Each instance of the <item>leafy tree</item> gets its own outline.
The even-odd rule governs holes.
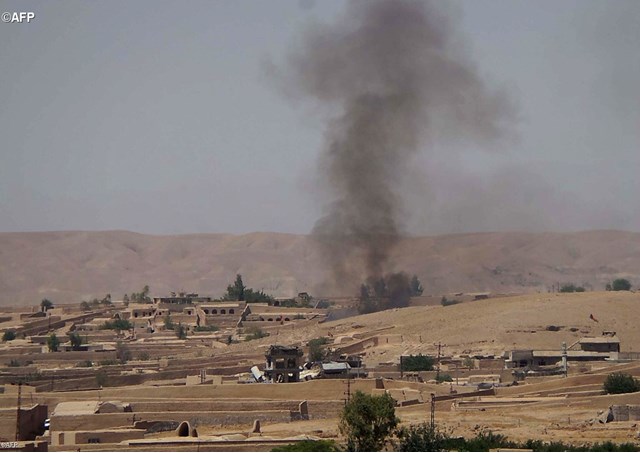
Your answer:
[[[447,299],[446,296],[442,296],[441,301],[441,305],[447,307],[445,306],[449,306],[461,303],[461,301],[456,299]]]
[[[246,287],[243,283],[242,277],[239,273],[236,276],[235,282],[227,287],[227,293],[223,296],[224,300],[228,300],[243,301],[245,300],[245,291]]]
[[[241,274],[237,274],[236,279],[233,284],[227,287],[227,292],[223,295],[222,300],[245,301],[248,303],[261,302],[269,302],[273,301],[273,298],[262,291],[256,291],[251,288],[246,287],[243,282]]]
[[[45,312],[49,310],[50,309],[54,308],[54,307],[53,303],[49,300],[45,298],[45,299],[42,300],[40,305],[41,307],[41,311]]]
[[[401,361],[402,365],[402,371],[433,371],[434,360],[432,357],[420,354],[416,355],[403,356]]]
[[[622,278],[618,278],[620,279],[615,279],[612,284],[611,287],[613,291],[628,291],[630,290],[632,285],[630,284],[629,280]]]
[[[91,309],[91,308],[90,304],[86,301],[82,301],[80,305],[80,309],[83,311],[90,311]]]
[[[106,386],[108,382],[108,376],[105,370],[100,370],[98,371],[97,371],[95,376],[97,385],[100,387]]]
[[[356,391],[349,402],[345,406],[340,416],[339,427],[341,434],[345,436],[347,443],[346,447],[348,451],[380,451],[397,426],[399,421],[395,414],[395,401],[389,394],[375,395],[366,394],[360,391]]]
[[[125,306],[128,306],[130,302],[129,296],[126,292],[123,297],[123,302]]]
[[[166,330],[171,330],[175,329],[175,325],[173,322],[171,317],[169,313],[167,313],[167,314],[164,318],[164,326]]]
[[[57,352],[60,344],[60,341],[55,334],[56,333],[51,333],[48,338],[47,341],[47,345],[50,352]]]
[[[605,290],[608,291],[612,291],[612,287],[611,283],[607,283],[605,287]]]
[[[151,298],[149,296],[150,289],[148,285],[145,285],[140,293],[132,292],[130,297],[130,301],[136,303],[147,303],[151,302]]]
[[[570,284],[565,284],[561,286],[559,291],[562,293],[583,292],[585,291],[585,288],[581,286],[577,286],[572,283],[568,283]]]
[[[11,330],[8,330],[4,332],[2,339],[3,342],[11,341],[15,339],[16,338],[16,334],[15,331]]]
[[[103,324],[102,329],[109,330],[115,330],[120,331],[125,330],[129,330],[133,328],[133,326],[130,321],[123,319],[116,319],[112,321],[108,321]]]
[[[325,337],[320,337],[312,339],[308,342],[309,350],[309,361],[315,362],[318,361],[322,361],[326,357],[327,353],[326,348],[322,347],[328,343],[328,339]]]
[[[179,323],[174,329],[177,339],[186,339],[187,337],[187,331],[186,327]]]
[[[630,393],[640,391],[640,381],[632,376],[628,374],[617,372],[608,375],[604,382],[603,387],[606,393],[614,394]]]
[[[132,357],[132,355],[127,345],[123,343],[119,340],[116,345],[116,356],[120,363],[122,364],[126,364]]]
[[[83,342],[83,340],[79,333],[75,332],[71,332],[70,334],[69,332],[69,340],[71,344],[71,347],[73,351],[79,351]]]
[[[411,289],[411,295],[414,296],[419,296],[423,294],[424,289],[419,280],[417,276],[418,275],[413,275],[413,276],[410,283]]]
[[[447,434],[440,431],[434,426],[424,423],[417,425],[412,425],[400,428],[397,433],[398,442],[394,447],[394,451],[411,452],[429,452],[444,451],[448,448],[449,438]]]

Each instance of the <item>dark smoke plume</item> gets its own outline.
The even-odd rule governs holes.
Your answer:
[[[346,15],[335,24],[315,27],[304,35],[290,61],[293,86],[304,96],[314,99],[336,112],[327,125],[325,148],[321,157],[325,181],[334,200],[323,217],[317,221],[313,233],[323,246],[337,283],[343,287],[368,277],[377,278],[392,270],[387,262],[389,254],[402,233],[402,197],[400,184],[413,155],[436,140],[455,138],[486,143],[500,136],[506,105],[502,97],[489,93],[474,66],[465,56],[456,28],[435,2],[387,1],[350,2]]]

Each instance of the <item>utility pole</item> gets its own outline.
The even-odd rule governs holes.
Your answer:
[[[436,397],[435,393],[431,393],[431,400],[430,419],[431,429],[435,431],[435,397]]]
[[[562,364],[564,376],[566,378],[568,374],[567,352],[567,347],[566,342],[562,342]]]
[[[344,393],[346,397],[345,400],[345,407],[348,402],[349,404],[351,393],[350,387],[351,385],[351,380],[348,376],[347,383],[347,389],[345,393]]]
[[[18,392],[17,405],[16,422],[15,441],[19,441],[20,439],[21,414],[21,393],[22,381],[18,381]]]
[[[439,382],[440,372],[440,368],[441,350],[441,342],[439,342],[438,345],[437,363],[437,367],[436,380],[437,381]]]

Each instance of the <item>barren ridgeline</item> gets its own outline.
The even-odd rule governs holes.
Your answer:
[[[490,91],[461,47],[460,36],[455,23],[434,2],[386,2],[353,2],[344,16],[334,24],[315,27],[302,36],[302,45],[290,56],[287,76],[298,96],[311,99],[330,111],[320,163],[323,185],[331,200],[323,217],[316,222],[313,233],[331,270],[333,286],[353,293],[362,281],[371,289],[381,285],[390,287],[391,306],[405,306],[408,301],[400,287],[407,278],[388,257],[403,234],[403,178],[416,153],[429,152],[434,143],[467,140],[477,145],[495,144],[502,135],[511,106],[504,97]]]

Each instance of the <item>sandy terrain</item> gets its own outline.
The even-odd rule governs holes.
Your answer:
[[[323,284],[327,275],[314,240],[308,236],[272,233],[255,233],[243,235],[209,234],[173,236],[154,236],[122,231],[96,232],[0,233],[0,305],[37,304],[44,296],[60,303],[73,303],[110,293],[116,298],[141,289],[144,284],[149,284],[154,295],[162,295],[172,291],[184,290],[220,296],[238,272],[248,286],[279,296],[291,296],[300,291],[309,291],[315,295],[329,296],[336,292]],[[606,282],[618,277],[626,277],[640,285],[640,234],[615,231],[592,231],[577,233],[486,233],[410,238],[401,241],[390,260],[393,269],[417,274],[426,289],[425,293],[439,294],[463,291],[524,292],[546,291],[553,284],[567,282],[592,285],[593,289],[603,289]]]

